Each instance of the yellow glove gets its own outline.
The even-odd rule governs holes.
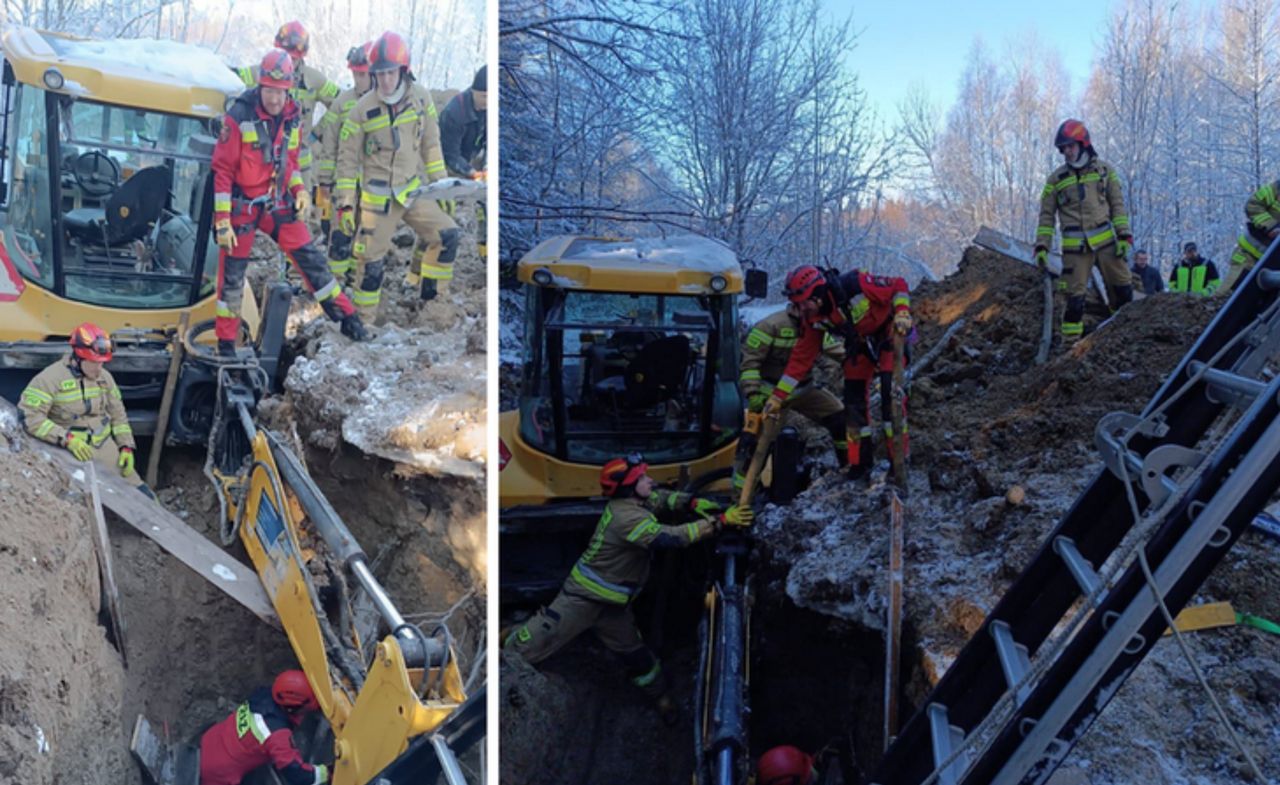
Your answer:
[[[895,313],[893,321],[893,325],[896,332],[902,335],[906,335],[910,332],[913,323],[911,315],[908,311],[902,310]]]
[[[312,200],[308,191],[304,188],[298,190],[295,196],[294,207],[295,217],[300,221],[305,221],[312,205]]]
[[[440,200],[437,200],[437,204],[443,212],[452,217],[456,212],[456,200],[452,199],[444,199]]]
[[[356,230],[356,224],[355,211],[354,207],[348,206],[340,207],[338,212],[339,220],[339,227],[343,233],[349,236],[353,236]]]
[[[726,525],[743,527],[751,525],[754,519],[754,511],[748,506],[746,507],[735,505],[728,508],[721,516],[721,522]]]
[[[81,432],[68,432],[65,442],[65,446],[77,460],[84,461],[92,460],[94,453],[93,447],[89,442],[87,436]]]
[[[775,395],[770,395],[763,405],[762,414],[765,418],[775,417],[779,415],[782,407],[782,400]]]
[[[229,219],[220,219],[215,225],[215,237],[217,245],[224,249],[229,253],[233,251],[237,243],[237,239]]]
[[[135,469],[135,464],[134,449],[127,447],[120,448],[120,456],[118,462],[118,466],[122,477],[128,477],[134,473]]]
[[[700,516],[710,517],[714,513],[718,512],[721,508],[720,504],[711,500],[699,498],[694,498],[691,503],[692,510]]]

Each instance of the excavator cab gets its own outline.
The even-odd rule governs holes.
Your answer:
[[[516,270],[524,292],[523,368],[516,408],[500,415],[501,576],[504,602],[548,598],[580,553],[604,506],[598,479],[600,467],[612,457],[642,452],[656,480],[696,488],[727,481],[742,424],[743,405],[738,388],[739,365],[738,300],[743,293],[760,296],[768,282],[763,273],[745,277],[736,256],[721,243],[700,237],[614,238],[566,236],[547,240],[526,254]]]
[[[201,444],[208,436],[216,394],[214,372],[206,357],[215,310],[216,249],[211,232],[213,188],[211,161],[225,107],[244,87],[213,52],[175,42],[95,41],[13,25],[0,38],[4,74],[0,86],[0,354],[0,395],[13,401],[34,375],[66,354],[66,338],[79,323],[92,322],[107,330],[118,350],[108,368],[119,383],[135,436],[164,435],[168,443]],[[244,344],[255,343],[255,355],[274,386],[290,298],[288,289],[267,291],[263,307],[246,284],[242,308]],[[159,422],[166,389],[173,390],[167,422]],[[171,362],[178,350],[187,356],[181,363]]]

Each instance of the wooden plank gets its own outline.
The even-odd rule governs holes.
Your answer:
[[[171,766],[167,746],[154,732],[146,717],[140,714],[136,720],[130,743],[130,750],[152,782],[158,785],[173,785],[170,773]]]
[[[1036,267],[1034,255],[1034,245],[1011,237],[987,226],[981,226],[972,243]],[[1109,296],[1096,264],[1092,269],[1090,279],[1103,302],[1110,308]],[[1062,258],[1060,254],[1050,252],[1048,256],[1048,272],[1055,276],[1060,276],[1063,268]]]
[[[887,609],[886,632],[884,743],[886,750],[896,735],[899,725],[898,717],[899,669],[901,658],[901,630],[902,624],[904,567],[903,562],[905,515],[905,508],[897,492],[891,495],[891,528],[889,562],[889,600]]]
[[[157,485],[159,463],[166,437],[171,408],[176,386],[179,377],[184,351],[184,344],[183,340],[188,328],[190,313],[185,311],[181,315],[171,350],[171,358],[156,424],[156,431],[153,439],[146,472],[146,483],[153,488]]]
[[[891,405],[891,418],[894,435],[889,441],[888,447],[893,464],[894,475],[893,480],[903,497],[909,496],[908,487],[906,436],[906,380],[904,367],[905,359],[905,336],[894,329],[893,334],[893,361]]]
[[[1008,235],[986,226],[981,226],[973,240],[973,244],[988,249],[1029,265],[1036,266],[1033,244],[1018,240]],[[1054,275],[1060,275],[1063,267],[1061,254],[1050,252],[1048,256],[1048,266]]]
[[[98,477],[103,504],[132,526],[271,626],[281,629],[279,620],[255,571],[241,563],[123,480],[115,477]],[[75,470],[71,476],[83,475],[83,471]]]
[[[754,453],[746,473],[738,504],[741,507],[750,507],[754,493],[756,484],[759,478],[769,451],[781,427],[781,413],[779,412],[762,418],[761,433]]]
[[[1041,338],[1035,359],[1035,365],[1042,365],[1047,362],[1052,341],[1054,313],[1053,279],[1046,273],[1043,277],[1043,309]]]
[[[253,613],[264,622],[277,629],[283,628],[255,571],[235,559],[123,479],[112,474],[98,476],[95,471],[97,488],[103,505]],[[45,455],[49,460],[82,485],[89,485],[89,476],[84,464],[74,459],[66,450],[53,447],[32,437],[26,441],[36,453]],[[18,420],[19,414],[14,406],[4,399],[0,399],[0,408]]]
[[[98,559],[102,582],[107,594],[107,608],[118,650],[126,667],[128,663],[124,621],[119,608],[119,596],[114,574],[109,535],[98,490],[96,466],[92,461],[85,464],[88,480],[90,504],[94,517],[93,539]]]

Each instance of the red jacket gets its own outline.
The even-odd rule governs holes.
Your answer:
[[[291,97],[278,117],[271,117],[261,106],[258,89],[252,89],[241,95],[225,117],[212,160],[215,187],[214,202],[215,222],[230,218],[233,197],[253,199],[266,194],[274,186],[276,196],[287,194],[293,196],[304,187],[298,164],[300,125],[299,107]]]
[[[832,306],[829,313],[820,313],[805,320],[802,333],[792,351],[782,377],[772,393],[784,401],[797,386],[798,381],[807,377],[815,361],[822,351],[825,334],[830,332],[843,338],[847,346],[846,362],[852,362],[857,355],[855,348],[848,345],[853,338],[884,335],[891,326],[896,312],[910,310],[909,288],[905,280],[899,277],[876,276],[854,269],[837,277],[832,286]]]
[[[306,763],[294,745],[289,717],[273,700],[269,688],[259,688],[231,715],[205,732],[201,740],[200,763],[200,785],[239,785],[243,777],[270,762],[288,785],[319,785],[330,780],[327,766]]]

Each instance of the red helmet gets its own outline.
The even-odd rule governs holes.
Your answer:
[[[292,58],[285,52],[279,49],[272,49],[263,59],[260,64],[258,81],[260,86],[278,88],[288,90],[294,86],[295,67]]]
[[[369,55],[370,66],[368,71],[375,73],[410,67],[410,54],[407,42],[399,35],[390,31],[386,31],[374,42]]]
[[[1087,128],[1082,122],[1074,119],[1068,119],[1061,124],[1057,132],[1054,146],[1060,149],[1069,143],[1078,142],[1083,148],[1093,150]]]
[[[825,276],[817,267],[810,265],[803,265],[792,271],[786,278],[784,293],[792,303],[800,303],[814,297],[817,289],[826,284]]]
[[[279,29],[275,37],[274,46],[285,51],[293,58],[304,58],[309,49],[309,34],[300,21],[295,20],[286,23]]]
[[[80,359],[103,363],[109,362],[112,358],[113,347],[110,338],[101,328],[94,324],[86,322],[74,329],[69,340],[75,356]]]
[[[369,71],[370,59],[370,53],[374,43],[370,41],[359,46],[353,47],[347,52],[347,61],[349,68],[352,72],[357,72],[366,73]]]
[[[272,686],[272,696],[275,702],[284,708],[297,711],[312,711],[319,708],[314,693],[304,672],[300,670],[294,669],[281,672],[275,679]]]
[[[648,467],[639,453],[633,453],[627,456],[611,459],[602,468],[600,476],[600,482],[605,496],[611,497],[617,494],[621,489],[632,486],[646,473]]]
[[[759,760],[757,782],[761,785],[809,785],[814,781],[813,758],[796,747],[788,745],[780,745],[772,748],[764,753]]]

